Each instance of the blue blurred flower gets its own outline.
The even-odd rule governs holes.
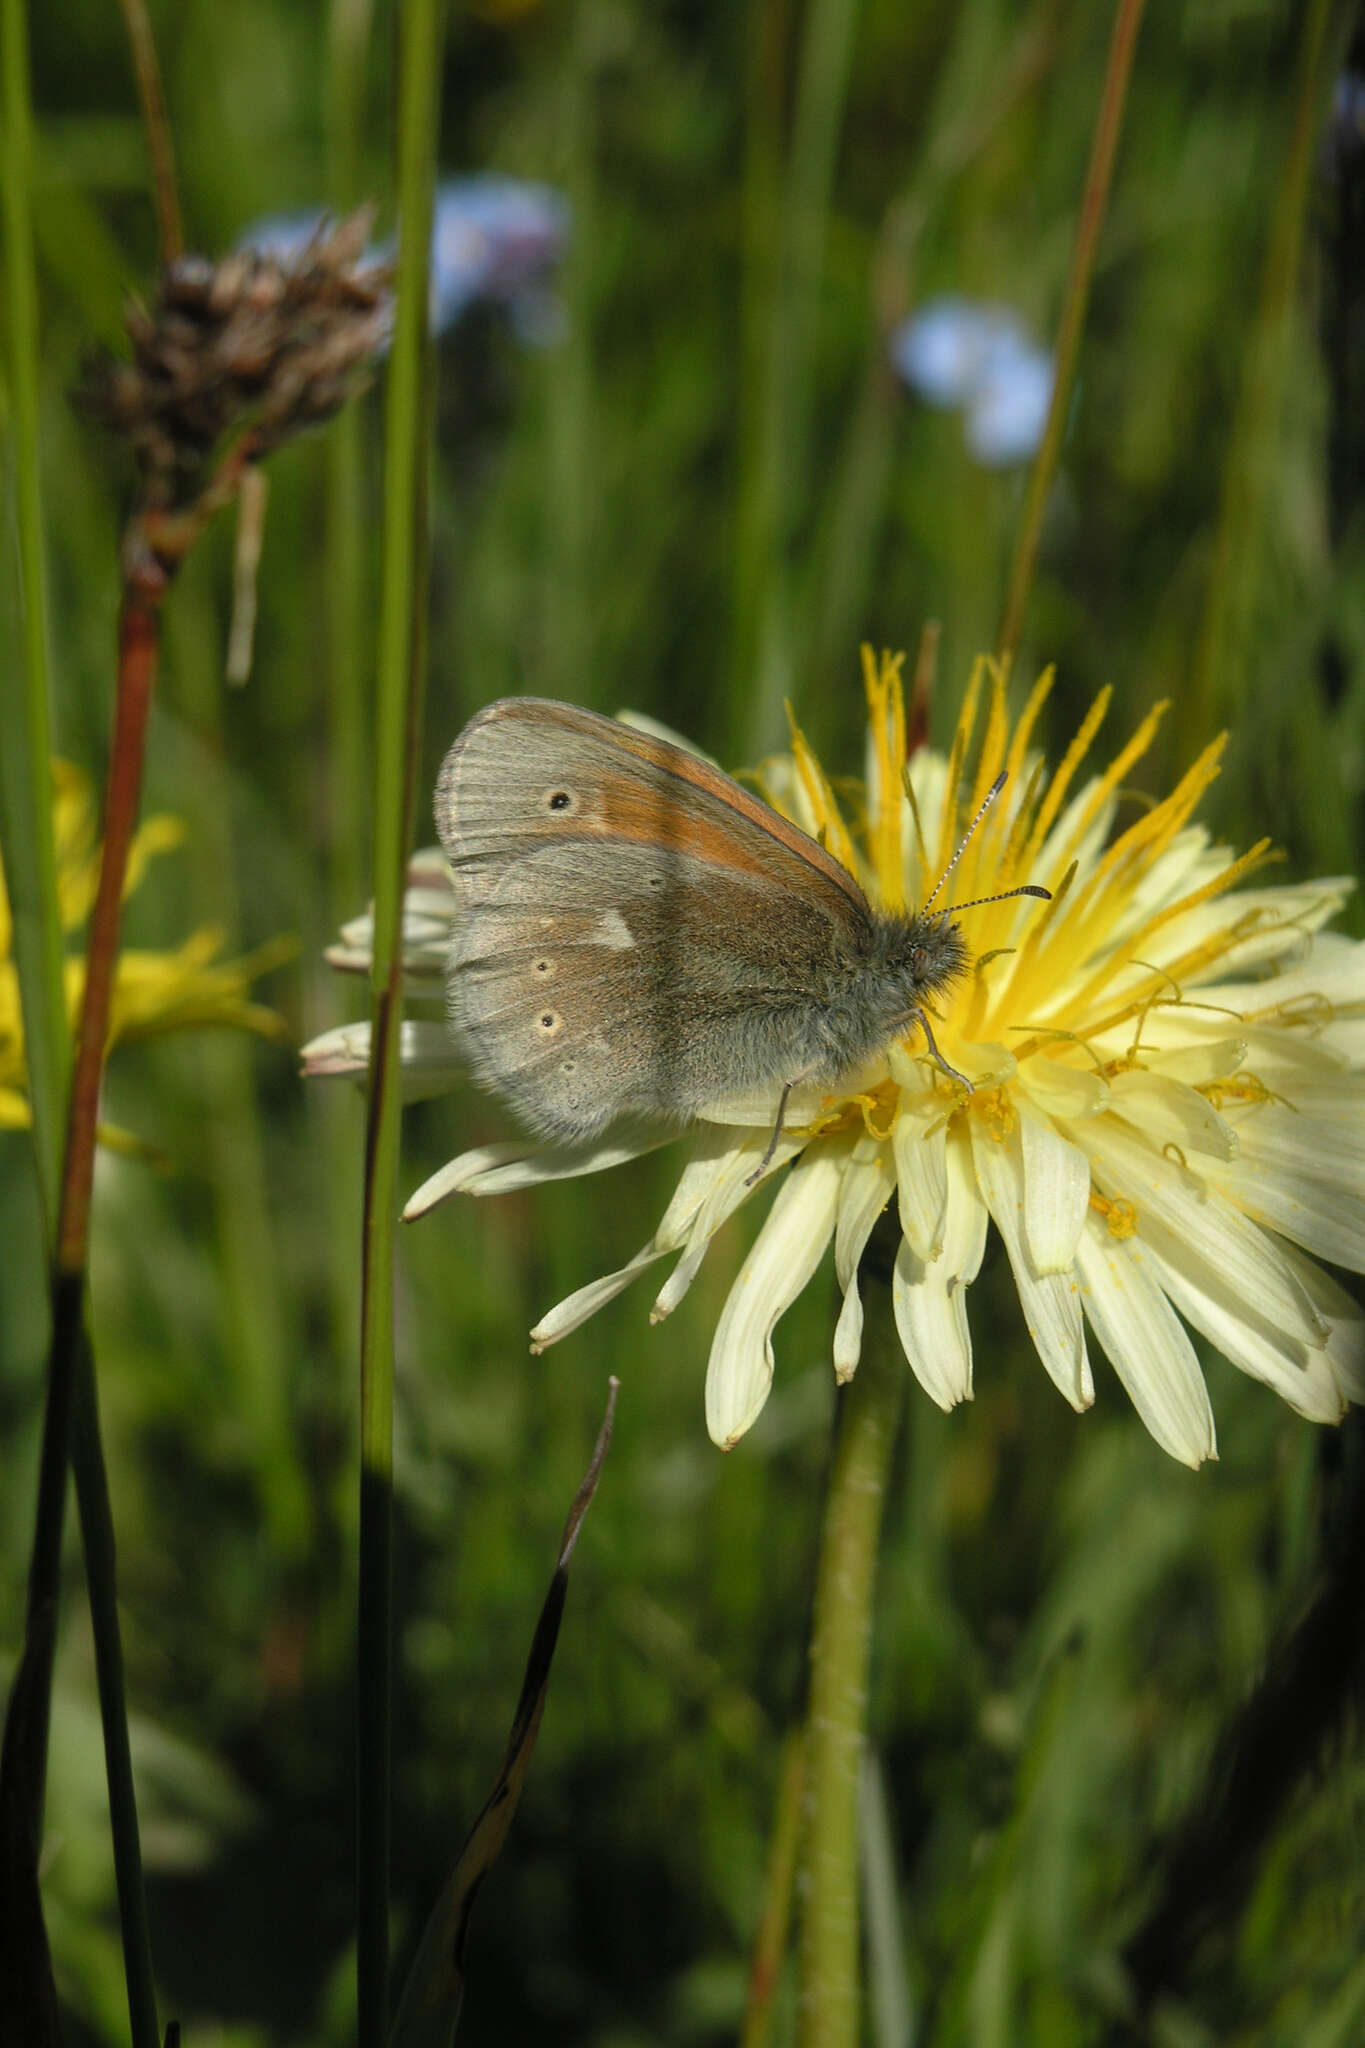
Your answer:
[[[1365,145],[1365,74],[1347,69],[1335,81],[1320,148],[1320,168],[1327,177],[1335,180]]]
[[[566,199],[552,187],[492,175],[445,181],[437,190],[433,226],[431,291],[433,331],[445,333],[468,307],[478,301],[505,305],[521,339],[544,344],[557,338],[562,329],[562,308],[549,283],[567,247],[570,214]]]
[[[1037,347],[1011,308],[945,295],[929,302],[895,328],[889,344],[892,363],[906,384],[928,404],[944,409],[963,408],[965,436],[970,455],[985,466],[1002,467],[1025,461],[1035,453],[1041,439],[1052,394],[1054,367],[1050,353]]]
[[[505,307],[518,338],[541,346],[559,338],[564,314],[550,282],[569,241],[569,208],[562,194],[551,187],[491,174],[446,180],[437,187],[432,233],[431,314],[433,333],[446,334],[472,305],[483,303]],[[297,256],[330,217],[321,209],[261,219],[244,233],[239,244],[282,258]],[[366,253],[373,260],[390,260],[395,253],[393,238]]]

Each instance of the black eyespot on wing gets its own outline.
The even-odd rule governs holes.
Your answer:
[[[578,798],[573,791],[560,787],[547,790],[541,800],[543,811],[560,816],[571,816],[578,810]]]
[[[554,1010],[547,1009],[538,1013],[534,1021],[534,1027],[538,1036],[546,1040],[552,1039],[560,1034],[564,1026],[564,1020],[562,1014]]]

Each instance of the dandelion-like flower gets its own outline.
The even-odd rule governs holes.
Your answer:
[[[1110,701],[1103,692],[1053,775],[1031,746],[1051,678],[1044,675],[1012,728],[1000,674],[978,667],[948,757],[923,747],[909,757],[898,661],[865,659],[869,728],[865,800],[848,815],[802,738],[763,770],[762,793],[855,873],[873,904],[898,911],[924,900],[989,787],[1004,769],[1008,786],[968,843],[952,879],[960,901],[1032,881],[1052,891],[1051,903],[1015,898],[970,912],[971,972],[934,1007],[934,1039],[957,1081],[930,1057],[918,1026],[837,1089],[798,1088],[763,1176],[783,1181],[718,1320],[707,1373],[706,1416],[714,1440],[733,1445],[759,1414],[773,1379],[773,1329],[832,1246],[842,1302],[833,1337],[834,1372],[844,1381],[858,1368],[862,1328],[858,1265],[876,1220],[895,1198],[902,1232],[891,1288],[897,1330],[914,1376],[945,1410],[973,1393],[969,1293],[994,1223],[1042,1366],[1077,1411],[1095,1399],[1087,1332],[1099,1342],[1156,1442],[1191,1466],[1217,1453],[1213,1416],[1189,1328],[1309,1419],[1332,1422],[1365,1393],[1365,1317],[1318,1260],[1365,1271],[1365,945],[1323,929],[1353,888],[1350,879],[1245,885],[1272,857],[1266,841],[1235,858],[1192,819],[1219,767],[1222,739],[1205,749],[1168,797],[1116,831],[1124,781],[1151,743],[1161,714],[1154,710],[1101,773],[1081,776]],[[549,1312],[531,1334],[536,1350],[565,1337],[656,1261],[677,1260],[652,1306],[656,1322],[678,1305],[719,1227],[748,1196],[778,1115],[777,1084],[707,1110],[674,1195],[650,1240],[623,1269],[592,1281]],[[669,1140],[669,1133],[624,1131],[588,1148],[494,1145],[455,1158],[411,1198],[410,1219],[457,1191],[482,1195],[605,1168]],[[438,853],[414,864],[405,931],[409,987],[440,997],[453,903]],[[410,1095],[449,1086],[454,1062],[439,1021],[408,1023],[402,1055]],[[367,1029],[333,1031],[305,1051],[308,1071],[338,1074],[364,1069]],[[368,921],[357,921],[331,958],[357,970],[368,964]]]
[[[109,1043],[204,1025],[227,1025],[278,1036],[282,1026],[276,1013],[248,999],[252,978],[276,963],[285,949],[273,945],[242,961],[220,961],[222,934],[204,926],[172,951],[125,949],[120,954],[110,1010]],[[95,898],[100,860],[93,795],[87,777],[73,765],[59,760],[53,763],[53,815],[59,909],[64,930],[74,934],[84,926]],[[31,1123],[27,1062],[17,974],[11,951],[13,921],[0,867],[0,1128],[25,1128]],[[176,817],[161,815],[149,818],[136,833],[129,857],[126,887],[128,894],[139,884],[150,860],[182,842],[185,828]],[[74,954],[65,961],[65,1005],[74,1030],[81,1008],[85,969],[84,957]],[[121,1133],[102,1126],[100,1135],[108,1142],[131,1142]]]

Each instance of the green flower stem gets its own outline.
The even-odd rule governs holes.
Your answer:
[[[1060,457],[1069,412],[1100,231],[1106,209],[1144,0],[1118,0],[1056,343],[1054,384],[1043,440],[1031,472],[997,640],[997,653],[1010,662],[1018,650],[1026,606],[1033,582],[1045,511]]]
[[[804,2048],[858,2048],[860,1999],[859,1880],[859,1791],[864,1752],[873,1589],[889,1464],[904,1387],[905,1368],[897,1348],[888,1289],[864,1266],[865,1281],[881,1298],[869,1306],[861,1363],[842,1395],[816,1584],[807,1747],[807,1814],[800,1963],[800,2040]]]
[[[381,2048],[387,2037],[392,1665],[391,1558],[394,1333],[393,1309],[398,1150],[401,1107],[398,1054],[402,1004],[401,912],[418,768],[426,639],[431,366],[428,290],[444,11],[435,0],[412,0],[397,16],[396,184],[400,234],[395,331],[387,385],[382,570],[377,670],[372,1037],[367,1116],[362,1251],[361,1378],[361,1456],[358,1625],[357,2031],[360,2048]]]

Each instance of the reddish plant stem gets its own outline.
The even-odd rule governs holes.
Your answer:
[[[170,578],[164,564],[140,552],[127,569],[118,633],[118,676],[99,880],[90,928],[54,1247],[50,1349],[24,1654],[24,1726],[13,1741],[6,1725],[3,1779],[21,1817],[20,1836],[36,1867],[40,1851],[68,1460],[74,1464],[85,1546],[108,1777],[133,2048],[155,2048],[158,2032],[122,1678],[122,1655],[113,1577],[114,1544],[85,1311],[85,1283],[100,1085],[108,1034],[128,862],[138,815],[148,719],[158,666],[161,604]]]
[[[37,1689],[45,1702],[49,1692],[68,1461],[76,1362],[83,1329],[84,1271],[87,1257],[98,1104],[116,963],[127,863],[138,811],[147,722],[159,651],[159,602],[167,579],[155,568],[129,579],[119,620],[119,670],[100,874],[92,919],[69,1111],[55,1245],[47,1395],[28,1597],[29,1628],[46,1615],[47,1671]],[[41,1771],[30,1788],[35,1842],[39,1836],[43,1788]]]
[[[106,794],[102,859],[88,942],[86,972],[73,1077],[59,1215],[56,1258],[59,1275],[77,1275],[84,1271],[88,1246],[98,1104],[118,954],[123,897],[130,849],[138,818],[148,716],[157,672],[160,640],[160,603],[166,586],[165,572],[150,563],[129,580],[119,618],[119,673],[113,739]]]

